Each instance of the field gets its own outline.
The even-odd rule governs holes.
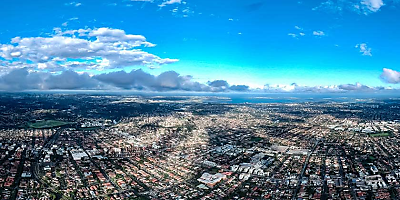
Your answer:
[[[389,132],[380,132],[382,133],[378,133],[370,134],[371,137],[388,137],[393,135]]]
[[[259,137],[251,137],[251,141],[255,142],[259,142],[263,140],[263,138]]]
[[[39,121],[34,123],[30,123],[27,125],[31,128],[39,129],[46,128],[51,128],[58,127],[70,124],[70,122],[66,122],[54,120],[47,120],[43,121]]]

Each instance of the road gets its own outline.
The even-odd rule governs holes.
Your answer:
[[[114,182],[108,175],[106,171],[99,166],[92,158],[88,152],[84,149],[82,148],[84,151],[88,156],[90,160],[96,168],[98,168],[103,175],[106,179],[108,181],[116,188],[119,192],[122,191],[121,187]]]
[[[311,151],[308,153],[305,164],[304,165],[298,180],[298,183],[292,197],[292,200],[296,200],[297,198],[297,194],[300,188],[303,176],[304,176],[304,174],[309,162],[309,160],[312,154],[315,150],[321,141],[323,139],[319,139],[314,145]]]
[[[44,149],[48,149],[52,146],[54,145],[54,144],[57,140],[63,130],[63,129],[59,128],[56,132],[45,144],[40,151],[34,158],[34,160],[31,169],[33,177],[41,184],[45,186],[46,186],[48,191],[55,194],[57,198],[56,197],[57,200],[61,198],[62,196],[61,194],[57,192],[57,190],[53,187],[49,185],[45,182],[42,179],[40,173],[41,175],[40,163],[39,161],[43,155],[44,151]]]

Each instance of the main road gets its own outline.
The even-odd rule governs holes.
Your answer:
[[[315,142],[315,143],[311,151],[308,153],[307,158],[300,175],[298,181],[297,185],[292,197],[292,200],[296,200],[297,198],[297,194],[300,188],[303,176],[304,176],[304,174],[309,162],[309,160],[312,154],[315,150],[319,144],[321,142],[322,138]]]
[[[31,167],[32,174],[35,179],[41,184],[47,187],[48,191],[55,194],[57,198],[55,199],[60,199],[62,196],[55,188],[49,185],[45,182],[42,179],[40,175],[41,173],[40,163],[39,161],[41,158],[44,152],[44,149],[48,149],[52,146],[54,145],[60,135],[60,133],[65,129],[59,128],[53,136],[51,136],[50,140],[48,140],[37,155],[36,154],[33,161],[33,165]]]

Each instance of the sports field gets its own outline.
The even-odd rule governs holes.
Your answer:
[[[54,120],[47,120],[43,121],[39,121],[34,123],[30,123],[27,125],[31,128],[39,129],[46,128],[51,128],[58,127],[70,124],[70,122],[66,122]]]

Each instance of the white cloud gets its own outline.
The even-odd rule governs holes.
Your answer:
[[[377,12],[381,7],[385,5],[382,0],[362,0],[361,2],[361,6],[362,5],[367,9],[372,12]]]
[[[160,3],[159,7],[163,7],[167,5],[176,4],[181,4],[182,2],[182,0],[166,0],[168,1],[164,1],[161,5]]]
[[[286,85],[272,85],[268,84],[264,86],[263,91],[268,92],[292,92],[296,93],[297,92],[301,93],[305,92],[316,93],[328,93],[349,92],[371,92],[381,90],[386,88],[376,87],[372,87],[364,85],[360,83],[352,84],[333,85],[329,85],[323,86],[324,85],[310,86],[304,86],[293,83],[294,84]]]
[[[185,18],[190,16],[194,14],[195,12],[189,7],[182,8],[178,7],[173,8],[175,9],[171,9],[171,13],[172,12],[174,16],[178,17],[182,17]]]
[[[17,51],[16,52],[12,52],[9,54],[13,57],[17,57],[21,56],[21,52]]]
[[[38,69],[46,69],[47,68],[47,64],[45,63],[38,63]]]
[[[362,44],[357,44],[355,47],[360,49],[360,53],[361,52],[363,56],[372,56],[372,52],[371,54],[372,49],[368,47],[366,43],[360,43]]]
[[[339,89],[349,91],[370,91],[379,89],[380,88],[375,88],[361,84],[362,83],[357,82],[356,84],[343,84],[338,86]]]
[[[288,35],[294,38],[298,38],[300,35],[301,37],[307,35],[305,33],[301,32],[297,34],[293,33],[289,33]]]
[[[344,11],[357,12],[355,13],[364,14],[366,15],[377,12],[386,4],[381,0],[327,0],[323,2],[318,6],[312,9],[315,10],[325,10],[329,11],[342,13]],[[394,3],[396,2],[391,2]]]
[[[69,6],[73,6],[78,7],[82,5],[82,3],[78,2],[71,2],[69,3],[65,3],[65,5]]]
[[[313,31],[313,35],[318,36],[325,36],[325,33],[322,31]]]
[[[71,17],[73,18],[69,18],[68,21],[67,21],[63,23],[62,24],[63,27],[67,27],[69,25],[69,21],[70,22],[76,21],[80,18],[76,17]]]
[[[339,89],[338,86],[332,85],[334,86],[302,86],[295,83],[288,85],[272,85],[268,84],[264,86],[263,90],[266,92],[340,92],[343,91]]]
[[[178,60],[169,58],[163,59],[153,54],[143,51],[140,47],[145,48],[153,47],[156,45],[146,41],[145,37],[141,35],[136,35],[126,34],[124,30],[107,28],[69,30],[63,31],[56,27],[54,36],[48,37],[30,37],[24,38],[16,37],[12,39],[10,44],[0,44],[0,58],[7,60],[5,65],[11,69],[17,66],[24,67],[37,68],[39,63],[45,63],[47,67],[57,71],[73,68],[94,69],[98,67],[105,68],[122,68],[127,66],[142,65],[162,65],[177,62]],[[98,61],[107,60],[107,66],[103,61],[101,67]]]
[[[301,37],[306,35],[306,33],[302,32],[299,31],[303,31],[303,28],[302,28],[298,26],[294,26],[294,28],[298,31],[295,31],[299,33],[289,33],[288,35],[294,38],[298,38],[300,35]]]
[[[396,84],[400,83],[400,72],[390,69],[384,68],[382,73],[381,76],[380,76],[383,81],[387,83]]]

